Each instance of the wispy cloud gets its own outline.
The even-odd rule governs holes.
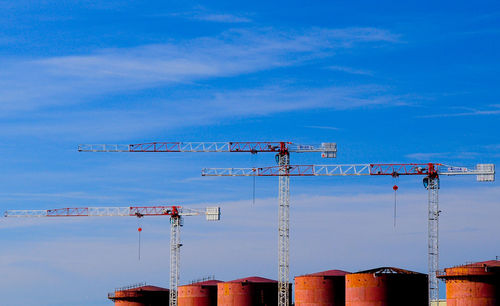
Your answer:
[[[492,144],[484,146],[485,149],[492,151],[500,151],[500,144]]]
[[[191,20],[206,21],[210,22],[229,23],[248,23],[252,21],[248,16],[239,14],[235,14],[226,12],[222,12],[224,13],[214,11],[203,6],[197,6],[192,9],[188,11],[173,13],[166,14],[166,16],[173,17],[178,17],[185,18]]]
[[[50,198],[76,199],[97,200],[101,201],[110,200],[116,200],[116,197],[106,196],[98,196],[83,192],[75,192],[53,193],[41,193],[32,192],[28,193],[0,193],[0,199],[7,200],[5,199],[16,200],[14,199],[21,200],[31,199]]]
[[[2,63],[5,68],[0,73],[0,111],[4,113],[14,111],[27,111],[45,107],[78,103],[87,98],[98,95],[143,89],[213,78],[232,76],[297,64],[313,58],[329,56],[336,50],[342,48],[350,48],[363,43],[392,43],[397,41],[398,36],[388,31],[374,28],[319,29],[291,32],[269,28],[257,30],[229,30],[216,37],[203,37],[185,41],[129,48],[100,50],[88,55],[64,56]]]
[[[492,115],[496,115],[500,114],[500,105],[496,104],[489,105],[490,108],[488,109],[463,108],[461,108],[466,110],[467,111],[452,113],[433,114],[429,115],[419,116],[419,118],[429,118],[450,117],[456,117],[477,116]]]
[[[430,153],[414,153],[405,155],[405,157],[412,159],[424,161],[436,161],[436,159],[473,159],[478,157],[479,156],[484,155],[480,152],[474,152],[461,151],[457,152],[452,152]]]
[[[336,127],[330,126],[304,126],[307,128],[317,129],[332,130],[339,130],[341,129]]]
[[[246,23],[251,22],[251,19],[250,19],[246,17],[238,16],[230,14],[218,14],[213,13],[209,14],[196,14],[191,17],[194,19],[213,22],[230,23]]]
[[[405,155],[405,157],[412,159],[429,161],[437,158],[441,158],[449,156],[450,153],[413,153]]]
[[[369,76],[373,75],[373,72],[368,70],[358,69],[350,67],[342,66],[330,66],[326,68],[331,70],[343,72],[351,74],[362,75],[369,75]]]
[[[119,139],[123,137],[132,137],[149,131],[207,125],[217,122],[226,122],[244,117],[266,116],[277,113],[314,109],[329,109],[344,110],[362,107],[382,107],[406,105],[411,101],[407,97],[395,96],[388,93],[386,88],[374,85],[346,87],[331,87],[311,89],[299,88],[289,85],[237,90],[210,90],[198,92],[192,95],[184,93],[177,97],[173,92],[170,100],[158,100],[147,105],[131,106],[127,109],[116,108],[97,111],[61,112],[35,116],[37,120],[31,120],[29,115],[23,120],[17,120],[13,122],[5,121],[0,124],[0,134],[4,136],[13,135],[49,135],[61,137],[97,140],[104,136]],[[332,130],[337,128],[326,126],[311,126],[310,128],[328,129]]]

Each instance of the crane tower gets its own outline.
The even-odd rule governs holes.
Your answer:
[[[180,228],[182,225],[182,218],[188,216],[205,215],[207,221],[216,221],[220,220],[220,207],[208,207],[204,210],[186,208],[179,206],[148,206],[146,207],[94,207],[72,208],[63,208],[44,210],[7,210],[4,214],[5,217],[98,217],[121,216],[134,216],[140,218],[147,216],[169,216],[171,225],[170,248],[170,289],[169,306],[176,306],[178,298],[178,286],[180,274]]]
[[[438,191],[440,187],[440,176],[444,175],[448,176],[463,175],[476,175],[478,181],[483,182],[494,181],[495,175],[495,169],[494,164],[477,164],[475,169],[445,165],[440,163],[433,163],[419,164],[415,163],[403,164],[382,164],[377,164],[324,165],[291,165],[287,167],[279,166],[256,168],[206,168],[202,170],[202,176],[279,176],[281,185],[281,179],[284,177],[297,176],[368,176],[366,175],[389,176],[396,177],[402,175],[420,175],[424,176],[423,182],[425,187],[428,191],[428,245],[429,299],[430,303],[439,299],[438,281],[436,276],[439,266],[439,247],[438,243],[439,225],[439,204]]]
[[[320,146],[296,144],[291,142],[151,142],[153,143],[130,144],[89,144],[79,145],[78,151],[83,152],[183,152],[230,152],[234,153],[245,152],[255,154],[261,152],[266,152],[275,153],[276,155],[279,170],[282,174],[279,179],[279,203],[278,248],[278,306],[289,306],[291,301],[289,294],[289,207],[290,203],[289,198],[290,194],[289,187],[289,176],[285,175],[290,164],[290,153],[303,153],[320,152],[323,158],[335,158],[337,151],[336,143],[322,143]]]

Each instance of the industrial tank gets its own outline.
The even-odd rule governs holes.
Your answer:
[[[305,275],[295,277],[295,306],[328,306],[345,305],[345,275],[349,273],[349,272],[338,270],[330,270],[321,272]]]
[[[443,274],[437,276],[445,280],[446,285],[447,306],[453,306],[478,305],[485,306],[491,306],[500,305],[500,260],[491,260],[458,266],[445,269]]]
[[[217,306],[217,284],[222,281],[216,280],[208,280],[206,281],[198,282],[187,285],[179,286],[178,289],[178,306]]]
[[[154,286],[146,285],[139,285],[137,286],[130,286],[116,289],[114,293],[109,293],[108,296],[109,299],[114,301],[115,306],[159,306],[168,305],[169,301],[169,289]]]
[[[218,306],[274,306],[278,304],[278,282],[274,280],[258,277],[250,277],[246,278],[240,279],[217,284],[218,290]]]
[[[383,267],[374,269],[346,275],[346,298],[345,306],[388,306],[405,305],[409,306],[414,305],[428,305],[428,275],[392,267]]]

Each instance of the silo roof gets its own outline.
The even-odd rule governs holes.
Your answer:
[[[373,269],[356,272],[360,274],[367,273],[376,274],[423,274],[418,272],[406,270],[404,269],[392,267],[381,267]]]
[[[242,282],[257,283],[277,283],[277,281],[275,280],[265,278],[254,276],[250,277],[235,280],[229,281],[227,282],[230,283],[238,283]]]
[[[500,267],[500,260],[488,260],[490,261],[485,261],[472,263],[463,265],[462,267]]]
[[[441,271],[438,277],[443,279],[452,278],[456,278],[476,276],[486,276],[499,273],[500,271],[500,260],[488,260],[490,261],[485,261],[465,264],[444,269],[444,275]]]
[[[155,286],[147,285],[146,286],[142,286],[125,290],[122,291],[169,291],[169,289],[164,288]]]
[[[202,281],[189,284],[183,285],[186,286],[216,286],[217,284],[223,282],[219,280],[205,280],[207,281]]]
[[[344,275],[349,274],[351,273],[346,271],[340,270],[329,270],[325,271],[309,274],[299,276],[299,277],[304,276],[346,276]]]

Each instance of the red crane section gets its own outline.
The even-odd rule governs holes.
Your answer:
[[[424,164],[412,163],[405,164],[370,164],[370,175],[389,175],[393,176],[406,175],[433,175],[438,173],[438,167],[444,165],[439,163],[428,163]]]
[[[194,143],[172,142],[151,142],[153,143],[131,144],[130,147],[130,152],[181,152],[202,150],[203,152],[212,150],[217,152],[221,151],[234,152],[248,152],[252,153],[263,152],[280,152],[280,150],[285,149],[292,142],[238,142],[216,143]]]

